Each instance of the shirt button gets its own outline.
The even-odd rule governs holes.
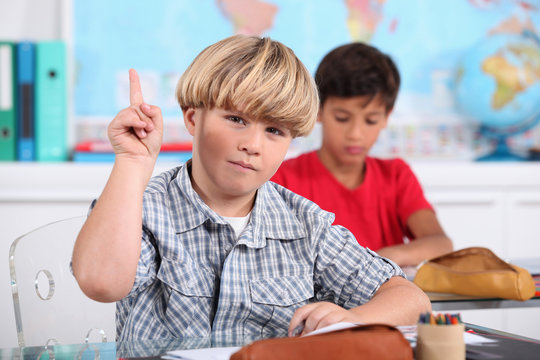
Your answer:
[[[188,288],[190,288],[190,289],[194,287],[195,283],[193,280],[189,280],[187,286],[188,284]]]

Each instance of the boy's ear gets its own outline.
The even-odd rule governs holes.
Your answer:
[[[194,136],[195,124],[195,118],[194,120],[195,114],[195,109],[193,108],[188,108],[184,110],[182,110],[183,114],[184,121],[186,128],[190,134],[190,135]]]

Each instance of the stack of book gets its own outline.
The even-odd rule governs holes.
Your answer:
[[[10,42],[0,41],[0,161],[62,161],[67,160],[68,153],[67,136],[67,114],[66,49],[65,44],[60,41],[22,42]]]
[[[98,140],[94,141],[90,140],[88,141],[79,142],[75,147],[73,154],[73,161],[80,162],[112,162],[116,158],[112,147],[110,143],[102,140]],[[192,142],[170,142],[168,143],[163,143],[158,156],[158,161],[175,163],[180,164],[184,163],[192,157]]]

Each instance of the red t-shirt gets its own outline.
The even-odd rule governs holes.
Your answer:
[[[334,224],[342,225],[350,230],[361,245],[376,251],[380,248],[402,243],[405,236],[412,240],[412,235],[406,226],[407,220],[411,214],[422,209],[434,210],[424,196],[423,191],[416,177],[408,165],[402,159],[392,159],[386,160],[369,157],[365,160],[366,171],[363,183],[354,190],[347,189],[326,169],[319,159],[316,150],[288,160],[283,163],[271,180],[286,187],[292,191],[317,203],[322,209],[332,212],[336,215]]]

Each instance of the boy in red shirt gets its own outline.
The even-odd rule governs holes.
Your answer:
[[[400,82],[399,72],[390,57],[371,46],[360,43],[352,43],[334,49],[324,57],[317,70],[315,77],[319,92],[320,104],[318,119],[322,126],[322,145],[320,149],[284,162],[271,180],[315,202],[324,209],[335,213],[335,224],[342,225],[352,231],[360,244],[371,249],[403,266],[414,266],[422,261],[452,251],[452,243],[445,234],[431,206],[425,198],[419,182],[407,164],[401,159],[378,159],[367,155],[375,143],[381,130],[386,126],[397,96]]]

